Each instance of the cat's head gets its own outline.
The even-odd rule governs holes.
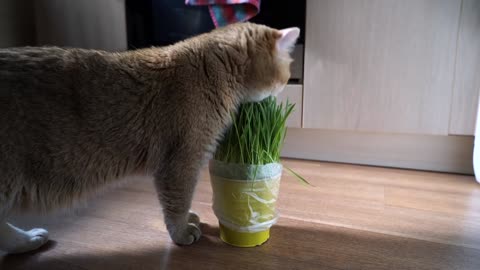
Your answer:
[[[238,23],[227,27],[223,31],[223,38],[228,39],[235,50],[230,50],[230,57],[235,58],[239,66],[241,79],[245,94],[244,101],[259,101],[269,96],[279,94],[283,89],[287,83],[290,77],[290,65],[292,61],[290,55],[300,34],[300,29],[295,27],[279,30],[261,25],[249,23]]]

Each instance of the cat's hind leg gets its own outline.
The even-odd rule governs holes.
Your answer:
[[[8,223],[0,221],[0,250],[12,254],[17,253],[21,253],[31,251],[36,249],[40,247],[45,244],[48,240],[48,232],[43,229],[37,228],[26,231],[20,229]]]

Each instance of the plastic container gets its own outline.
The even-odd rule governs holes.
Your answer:
[[[210,173],[213,192],[213,209],[219,221],[220,229],[220,238],[225,242],[231,245],[239,247],[252,247],[260,245],[267,241],[270,236],[270,228],[277,220],[276,204],[279,191],[282,169],[281,163],[272,163],[264,165],[247,165],[226,163],[214,160],[210,162]]]

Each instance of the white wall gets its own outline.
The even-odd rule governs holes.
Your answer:
[[[37,40],[39,45],[51,45],[86,48],[93,49],[102,49],[112,51],[119,51],[127,49],[126,19],[125,12],[125,0],[36,0],[36,20]]]

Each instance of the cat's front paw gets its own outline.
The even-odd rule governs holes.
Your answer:
[[[195,224],[198,228],[200,224],[200,217],[195,212],[191,211],[189,212],[188,221],[190,223],[192,223]]]
[[[201,236],[201,232],[199,228],[196,224],[192,223],[187,223],[186,225],[179,227],[175,228],[171,230],[170,235],[172,239],[176,244],[181,245],[190,245],[199,240]]]

